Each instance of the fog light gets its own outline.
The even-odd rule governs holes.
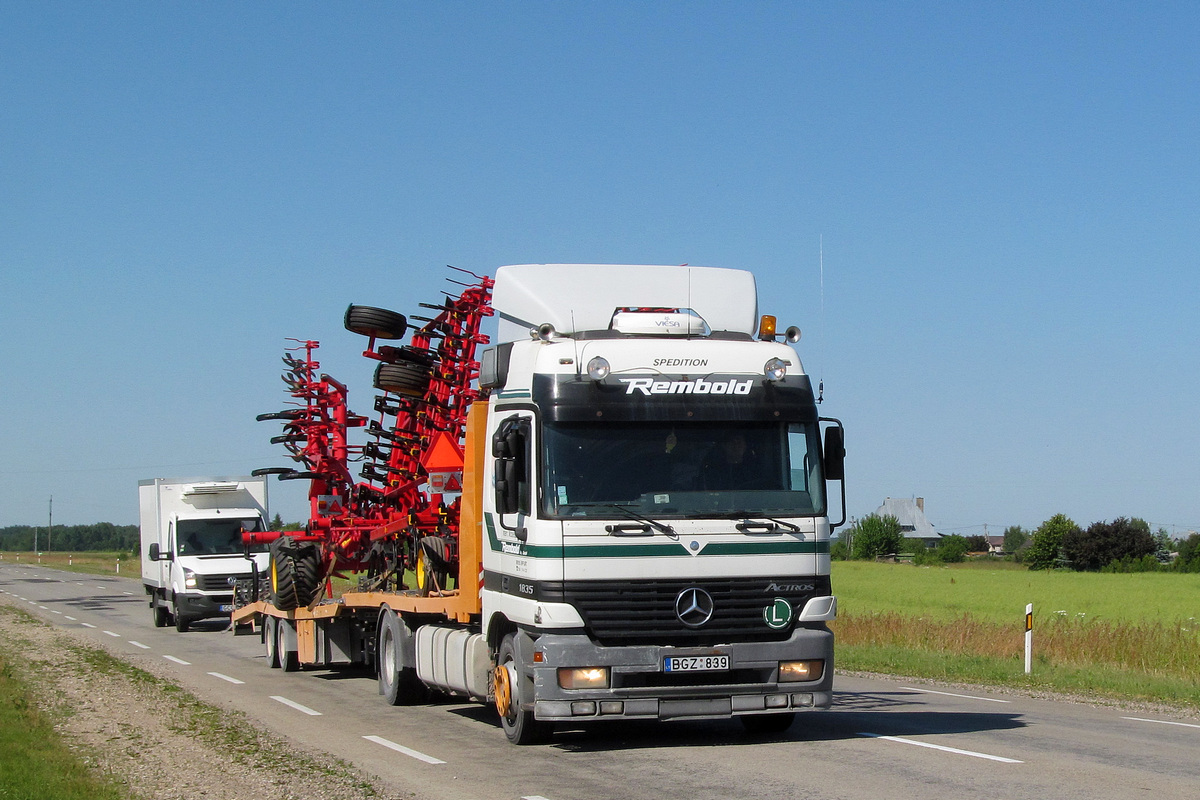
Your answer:
[[[766,708],[788,708],[789,695],[768,695],[766,698]]]
[[[609,684],[608,668],[589,667],[587,668],[558,668],[557,673],[559,686],[564,689],[607,689]]]
[[[620,701],[604,701],[599,704],[600,715],[618,715],[623,714],[624,708],[624,703]]]
[[[823,672],[823,660],[808,660],[802,661],[779,662],[779,682],[815,681],[821,679]]]
[[[573,716],[586,716],[595,715],[596,711],[596,703],[591,701],[581,701],[571,703],[571,711]]]
[[[610,374],[611,370],[610,363],[604,358],[600,356],[596,356],[589,361],[587,367],[587,373],[589,378],[596,381],[603,380]]]

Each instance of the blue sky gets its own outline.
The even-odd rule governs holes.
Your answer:
[[[937,528],[975,534],[1065,513],[1081,523],[1134,515],[1177,532],[1200,528],[1200,335],[1200,13],[1192,3],[1041,3],[73,3],[0,1],[0,469],[0,524],[43,524],[53,495],[55,523],[136,522],[137,479],[236,473],[284,462],[271,425],[253,415],[283,407],[277,360],[288,336],[321,339],[322,368],[351,385],[352,408],[370,408],[370,368],[340,318],[351,301],[411,313],[442,289],[445,263],[488,274],[504,263],[685,263],[747,268],[757,275],[762,309],[804,329],[800,357],[826,390],[823,411],[847,423],[850,515],[869,514],[887,497],[922,496]],[[273,510],[292,520],[306,514],[301,486],[272,482]]]

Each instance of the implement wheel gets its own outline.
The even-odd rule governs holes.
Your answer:
[[[347,309],[344,320],[344,325],[347,330],[362,335],[379,339],[402,339],[407,331],[407,320],[403,314],[385,309],[365,306],[350,305]]]
[[[317,597],[321,588],[319,580],[320,554],[316,544],[311,542],[297,542],[294,538],[282,536],[270,545],[270,559],[269,564],[272,601],[277,608],[287,611],[311,604]]]

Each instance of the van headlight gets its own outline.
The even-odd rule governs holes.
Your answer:
[[[183,569],[184,583],[185,588],[190,589],[198,589],[198,584],[195,572],[187,568]]]

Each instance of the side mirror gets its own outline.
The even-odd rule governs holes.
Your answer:
[[[827,480],[844,481],[844,462],[845,454],[843,430],[839,425],[825,429],[824,448],[824,472]]]
[[[148,556],[150,560],[155,561],[160,560],[160,551],[159,544],[156,542],[149,545]]]
[[[530,418],[511,417],[502,423],[493,436],[492,443],[492,454],[495,459],[494,495],[496,511],[502,517],[507,514],[531,514],[529,460]],[[506,526],[501,519],[501,526],[510,531],[516,531],[519,539],[523,531]]]

